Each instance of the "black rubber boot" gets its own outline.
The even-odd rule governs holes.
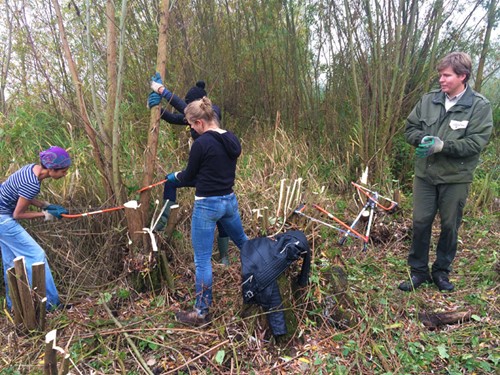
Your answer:
[[[229,237],[218,237],[218,247],[220,255],[220,262],[226,266],[229,266],[228,245],[229,247]]]

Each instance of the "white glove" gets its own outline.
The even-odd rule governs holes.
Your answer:
[[[45,221],[50,221],[54,219],[55,217],[47,211],[46,210],[42,210],[43,213],[45,217]]]
[[[160,90],[160,88],[164,88],[164,85],[156,82],[155,81],[151,81],[151,85],[150,86],[153,91],[161,95]]]

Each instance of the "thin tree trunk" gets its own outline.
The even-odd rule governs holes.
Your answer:
[[[5,92],[8,75],[11,56],[12,46],[12,28],[13,30],[12,21],[10,15],[10,6],[7,0],[5,0],[5,18],[8,24],[7,27],[7,45],[3,54],[1,55],[3,56],[1,64],[0,90],[0,113],[5,114],[6,112],[6,103]]]
[[[489,49],[489,45],[492,31],[495,21],[497,0],[491,0],[488,9],[488,17],[486,31],[485,36],[483,42],[481,54],[479,61],[475,82],[475,91],[480,92],[482,87],[483,79],[483,74],[486,57]]]
[[[121,148],[120,145],[120,127],[119,123],[120,113],[120,106],[122,94],[122,85],[124,73],[124,58],[125,48],[124,44],[125,32],[125,21],[127,17],[127,11],[128,1],[124,0],[122,2],[121,20],[120,23],[120,31],[118,63],[118,70],[116,80],[116,96],[114,102],[114,113],[112,127],[112,162],[113,182],[114,190],[117,196],[123,202],[126,198],[126,193],[123,187],[120,171],[119,158]]]
[[[147,186],[151,184],[153,180],[156,165],[160,116],[160,106],[156,106],[151,109],[150,126],[148,136],[147,146],[144,155],[144,165],[143,186]],[[165,80],[167,53],[167,37],[169,6],[169,0],[162,0],[159,9],[159,19],[160,19],[156,70]],[[142,220],[143,224],[149,215],[149,209],[150,191],[146,190],[141,196]]]
[[[95,130],[92,126],[87,111],[82,90],[82,84],[79,78],[75,63],[73,60],[69,44],[67,39],[62,16],[59,4],[57,0],[52,0],[56,14],[60,34],[61,42],[67,62],[69,68],[71,73],[74,86],[76,93],[81,118],[84,124],[84,128],[88,138],[92,146],[93,156],[98,168],[102,173],[104,186],[109,196],[114,196],[112,185],[109,179],[110,174],[105,162],[102,157],[99,147]]]

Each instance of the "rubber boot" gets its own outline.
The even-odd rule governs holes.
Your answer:
[[[156,232],[159,232],[164,230],[166,225],[167,225],[170,213],[170,207],[176,203],[168,200],[167,205],[155,227],[153,230]],[[165,204],[165,201],[162,203]]]
[[[220,257],[220,261],[223,265],[228,266],[229,266],[229,258],[228,253],[229,241],[229,237],[218,237],[218,246]]]

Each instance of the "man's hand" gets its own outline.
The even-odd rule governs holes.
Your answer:
[[[148,109],[150,109],[160,104],[161,100],[161,96],[157,93],[155,92],[151,92],[148,97],[147,105]]]
[[[433,154],[441,152],[444,144],[442,140],[438,137],[430,136],[426,136],[422,138],[421,142],[417,148],[416,153],[417,157],[422,158],[428,157]]]
[[[62,214],[69,214],[68,210],[63,207],[59,205],[50,204],[44,211],[45,218],[46,220],[50,220],[52,219],[48,219],[48,215],[55,217],[58,219],[62,219]]]

